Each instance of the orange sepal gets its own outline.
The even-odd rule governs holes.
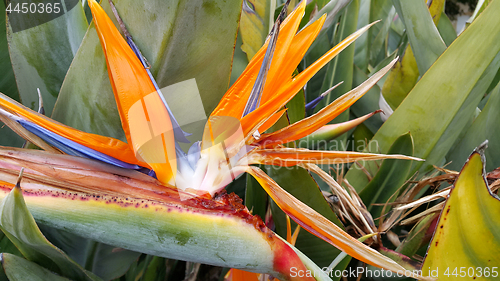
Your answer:
[[[285,47],[281,42],[283,36],[294,36],[291,43],[287,46],[288,50],[284,64],[287,69],[292,71],[285,71],[276,67],[274,60],[269,71],[274,73],[276,71],[285,73],[289,72],[288,79],[297,66],[298,62],[293,65],[295,60],[301,60],[304,53],[315,39],[324,22],[324,17],[320,18],[314,23],[307,27],[296,35],[297,25],[300,21],[302,17],[302,9],[299,5],[284,21],[281,26],[275,51],[275,54],[284,52],[283,47]],[[268,45],[267,41],[254,56],[238,79],[225,94],[217,106],[211,114],[211,116],[229,116],[241,119],[245,106],[260,69]],[[261,104],[265,103],[270,97],[270,94],[263,93],[261,100]],[[269,74],[267,81],[271,80]],[[298,57],[290,58],[291,55]],[[279,77],[277,81],[281,81]]]
[[[177,168],[176,166],[174,133],[168,112],[141,62],[116,28],[111,20],[100,6],[93,0],[88,2],[92,13],[96,29],[105,55],[110,79],[125,135],[129,144],[136,154],[137,158],[146,163],[155,171],[160,183],[173,183]]]
[[[350,35],[345,39],[334,47],[319,59],[302,72],[298,74],[295,78],[291,79],[276,93],[270,99],[255,110],[241,119],[241,122],[245,135],[251,134],[263,123],[263,119],[272,114],[273,114],[291,100],[298,91],[325,65],[339,53],[353,42],[373,24],[370,24]]]

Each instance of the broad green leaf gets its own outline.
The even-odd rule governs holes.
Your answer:
[[[10,97],[16,100],[19,100],[19,95],[11,62],[9,54],[8,47],[6,28],[6,18],[5,3],[3,0],[0,4],[0,73],[3,73],[0,77],[0,91]]]
[[[242,0],[234,1],[215,0],[211,1],[179,0],[173,1],[152,0],[142,1],[123,0],[115,2],[117,10],[141,51],[152,66],[152,72],[160,87],[164,87],[194,78],[200,93],[206,116],[211,113],[228,87],[231,70],[231,64]],[[68,72],[53,116],[56,120],[84,131],[120,138],[124,137],[108,76],[104,56],[93,24],[92,23]],[[102,5],[107,13],[114,19],[107,1],[103,1]]]
[[[70,281],[70,279],[65,278],[58,275],[34,263],[17,256],[11,254],[5,253],[1,253],[0,257],[3,268],[10,281],[24,281],[28,280],[33,281],[45,281],[49,280],[54,281]]]
[[[484,108],[479,115],[467,129],[464,136],[460,141],[460,143],[453,148],[446,157],[448,161],[452,161],[449,167],[451,169],[456,170],[460,169],[461,164],[467,159],[467,151],[470,151],[481,144],[485,140],[489,140],[489,147],[485,153],[488,160],[486,164],[486,170],[490,171],[500,166],[500,160],[498,156],[500,153],[500,127],[498,121],[500,118],[500,83],[494,89]]]
[[[267,169],[269,174],[273,179],[277,183],[288,192],[301,201],[315,210],[334,223],[341,227],[342,225],[328,204],[314,180],[307,171],[299,167],[277,167],[271,166]],[[320,267],[328,266],[333,259],[341,252],[326,242],[304,230],[300,232],[295,246],[303,253],[313,260]],[[276,227],[277,232],[281,237],[286,237],[287,229],[285,215],[275,204],[272,204],[273,217]],[[293,224],[292,231],[296,225],[297,224]]]
[[[451,45],[452,42],[457,38],[457,34],[456,31],[447,15],[446,15],[443,11],[437,26],[439,32],[441,37],[447,46]]]
[[[355,103],[350,108],[351,113],[356,117],[360,117],[375,111],[379,109],[379,102],[380,88],[375,84],[368,92]],[[380,116],[374,116],[363,123],[371,132],[373,134],[382,126],[383,122]],[[353,88],[358,86],[364,82],[369,77],[355,65],[353,74]]]
[[[305,107],[306,103],[305,102],[305,94],[303,89],[301,89],[286,105],[287,109],[286,114],[288,118],[288,121],[292,124],[301,120],[306,117],[305,116],[306,112]]]
[[[241,48],[247,55],[248,62],[250,61],[258,50],[262,47],[270,30],[270,25],[275,21],[270,17],[275,14],[271,9],[271,0],[244,0],[243,5],[240,22],[240,31],[242,42]]]
[[[369,63],[372,67],[380,62],[378,61],[373,61],[372,58],[381,59],[385,58],[385,46],[380,45],[379,48],[373,48],[374,40],[375,42],[377,36],[382,39],[385,38],[389,30],[385,23],[388,20],[393,21],[389,16],[393,7],[391,0],[371,0],[369,16],[370,23],[380,20],[383,22],[374,25],[369,31],[368,41],[369,51],[368,57]]]
[[[422,267],[423,274],[433,276],[439,275],[439,280],[457,280],[461,276],[476,280],[498,280],[499,275],[500,247],[500,219],[498,215],[500,211],[500,200],[497,195],[492,194],[484,178],[484,156],[483,151],[485,147],[476,149],[465,164],[451,192],[441,213],[439,221]],[[449,275],[445,272],[449,267]]]
[[[370,50],[370,59],[371,65],[378,65],[386,57],[388,52],[387,45],[387,40],[390,28],[392,23],[395,16],[395,9],[391,8],[385,18],[383,18],[381,23],[381,27],[379,31],[373,39],[371,43]]]
[[[355,43],[355,50],[354,61],[355,65],[365,73],[367,73],[368,69],[369,53],[369,45],[368,36],[371,32],[366,32],[357,39]],[[362,28],[370,23],[370,14],[371,0],[360,0],[360,6],[358,14],[358,20],[357,29]]]
[[[388,159],[382,161],[382,163],[379,170],[370,182],[359,195],[374,219],[381,217],[383,206],[373,205],[371,204],[383,204],[394,201],[397,197],[395,194],[408,179],[412,161]],[[407,133],[399,137],[392,145],[387,154],[398,154],[412,156],[413,154],[413,142],[411,134]],[[385,212],[389,211],[389,205]]]
[[[6,34],[6,25],[5,21],[6,17],[5,6],[5,1],[0,1],[0,71],[0,92],[5,94],[14,99],[19,101],[19,95],[10,59]],[[25,141],[7,127],[5,126],[0,126],[0,145],[11,146],[15,146],[19,147]]]
[[[100,280],[91,273],[86,271],[80,266],[72,260],[63,252],[50,243],[41,233],[29,211],[23,198],[21,189],[16,187],[0,202],[0,228],[5,234],[16,246],[25,258],[71,279],[86,280]]]
[[[408,45],[403,57],[397,62],[385,81],[382,90],[382,94],[387,102],[393,110],[398,107],[417,82],[419,75],[417,64],[410,45]]]
[[[477,106],[500,66],[499,46],[500,34],[500,18],[496,17],[500,10],[500,3],[493,2],[463,34],[445,51],[416,85],[399,107],[376,133],[366,151],[386,153],[391,145],[401,134],[411,132],[414,142],[414,156],[427,160],[423,166],[421,162],[413,164],[411,174],[419,168],[423,171],[442,162],[445,155],[455,142],[464,126],[474,114]],[[359,191],[366,186],[367,180],[362,171],[351,169],[346,176],[350,183]],[[369,163],[364,167],[371,173],[376,174],[377,168]]]
[[[246,55],[241,49],[242,44],[241,35],[242,34],[238,33],[233,58],[231,73],[230,85],[232,85],[239,77],[246,67],[249,61],[248,60]]]
[[[93,255],[92,264],[90,268],[93,273],[100,277],[104,280],[109,280],[120,277],[126,273],[132,263],[138,259],[141,253],[130,251],[123,249],[100,243],[97,243],[95,246]]]
[[[418,67],[419,73],[423,75],[444,51],[446,47],[433,21],[433,17],[429,11],[424,1],[404,0],[394,0],[394,5],[399,15],[404,21],[412,50],[415,56]],[[437,8],[435,9],[441,11],[442,9],[443,1],[432,1],[435,2],[441,2],[441,9]],[[433,16],[435,17],[440,16],[440,12]]]
[[[28,14],[15,13],[9,17],[16,17],[14,21],[8,18],[7,27],[7,33],[10,55],[22,103],[28,107],[37,110],[39,101],[37,88],[40,89],[43,98],[46,114],[51,114],[65,76],[85,34],[88,24],[80,1],[65,1],[60,9],[67,10],[63,15],[42,24],[26,29],[19,30],[21,25],[27,24],[34,19]],[[11,1],[12,5],[21,1]]]
[[[8,238],[3,232],[0,232],[0,252],[3,253],[8,253],[13,254],[18,256],[22,256],[21,252],[16,248],[16,247]]]
[[[382,93],[385,99],[392,109],[396,109],[415,85],[419,77],[419,72],[417,62],[413,53],[413,50],[410,43],[407,47],[401,60],[393,68],[387,78],[382,88]],[[429,13],[435,26],[440,21],[444,5],[444,0],[431,1],[431,5],[429,8]],[[425,48],[427,46],[420,46],[425,42],[419,41],[412,41],[413,36],[410,36],[410,41],[413,42],[420,52],[421,48]],[[409,24],[418,24],[422,25],[424,24],[428,25],[428,21],[417,21],[414,23],[409,19]],[[427,17],[417,14],[417,19],[424,19]],[[443,22],[448,19],[445,14]],[[406,2],[402,5],[405,6]],[[426,52],[427,48],[423,51]],[[431,64],[435,61],[432,61]]]

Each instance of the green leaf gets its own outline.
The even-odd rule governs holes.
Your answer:
[[[286,105],[287,109],[286,114],[288,118],[290,124],[292,124],[301,120],[306,117],[305,116],[306,112],[305,111],[305,94],[303,89],[301,89]]]
[[[364,72],[364,73],[368,71],[369,51],[369,44],[368,37],[369,39],[370,30],[360,36],[356,41],[355,45],[355,49],[354,62],[356,66]],[[371,23],[370,20],[370,12],[371,0],[360,0],[360,6],[358,14],[358,20],[357,29],[361,28]]]
[[[399,15],[404,21],[412,50],[415,56],[419,72],[422,76],[443,52],[446,48],[446,46],[441,38],[431,15],[424,1],[404,0],[394,0],[394,5]]]
[[[28,280],[33,281],[45,281],[49,280],[54,281],[70,281],[70,279],[65,278],[58,275],[34,263],[17,256],[10,254],[6,253],[2,253],[0,256],[1,262],[6,274],[10,281],[24,281]]]
[[[5,3],[3,0],[0,4],[0,71],[2,74],[0,78],[0,92],[1,92],[14,99],[19,101],[19,95],[11,62],[8,49],[8,45],[6,31],[6,18]]]
[[[100,243],[95,243],[94,253],[91,266],[89,267],[93,273],[100,277],[104,280],[109,280],[120,277],[126,273],[132,263],[138,259],[141,253],[130,251],[112,246]]]
[[[395,194],[408,179],[412,161],[391,159],[387,159],[382,162],[379,170],[367,186],[359,194],[367,209],[375,219],[382,215],[383,206],[377,206],[371,204],[383,204],[394,201],[397,197]],[[407,133],[399,137],[392,145],[387,154],[398,154],[412,156],[413,154],[413,140],[411,134]],[[390,210],[387,207],[386,212]]]
[[[8,253],[20,256],[22,255],[21,253],[16,247],[8,238],[3,232],[0,232],[0,252],[4,253]]]
[[[247,55],[248,61],[250,61],[258,50],[262,47],[270,30],[270,26],[274,21],[272,17],[275,11],[271,11],[271,0],[243,0],[243,5],[240,22],[240,31],[242,42],[241,48]]]
[[[418,80],[419,74],[417,64],[410,45],[408,45],[402,59],[398,60],[387,77],[382,88],[382,93],[385,99],[392,109],[396,109],[406,97]]]
[[[314,180],[307,171],[299,167],[277,167],[271,166],[267,169],[270,176],[282,187],[288,192],[301,201],[312,208],[325,217],[339,226],[343,227],[337,217],[328,204]],[[295,246],[303,253],[314,261],[318,266],[323,267],[328,266],[333,259],[341,252],[331,245],[306,231],[302,230],[299,235]],[[272,206],[273,216],[277,232],[281,237],[286,237],[287,229],[285,215],[273,202]],[[296,224],[294,223],[291,231],[295,229]]]
[[[241,37],[241,33],[238,33],[237,39],[235,47],[232,66],[231,73],[230,85],[231,85],[237,80],[248,64],[248,60],[246,54],[241,50],[242,42]]]
[[[437,27],[441,37],[447,46],[451,45],[452,42],[457,38],[457,34],[456,31],[447,15],[443,12],[442,13]]]
[[[152,257],[151,261],[148,265],[143,278],[142,280],[144,281],[169,280],[164,278],[166,278],[167,269],[166,266],[166,259],[159,257],[155,256],[153,257]]]
[[[0,87],[0,92],[1,92],[14,99],[19,101],[19,95],[10,59],[6,34],[6,25],[5,21],[6,17],[5,6],[5,1],[0,1],[0,71]],[[21,138],[7,127],[5,126],[0,126],[0,145],[20,147],[23,143],[23,139]]]
[[[452,274],[455,268],[459,276],[466,276],[472,280],[498,280],[498,262],[500,258],[500,219],[498,215],[500,211],[500,201],[498,197],[492,194],[484,178],[484,156],[483,151],[486,147],[482,147],[475,150],[466,163],[454,185],[441,213],[438,224],[422,267],[423,275],[435,276],[439,273],[439,280],[457,280],[457,275]],[[445,274],[446,268],[450,268],[449,275]],[[461,273],[464,268],[467,274]]]
[[[426,216],[415,225],[407,235],[406,237],[397,248],[396,252],[400,253],[406,256],[411,257],[422,247],[427,245],[432,237],[432,232],[434,231],[438,217],[436,213],[434,213]]]
[[[379,102],[380,88],[375,84],[368,92],[349,108],[351,112],[356,117],[360,117],[375,111],[379,109]],[[380,116],[374,116],[363,123],[371,132],[372,134],[376,133],[378,129],[382,126],[383,122]],[[369,77],[355,65],[353,74],[353,88],[358,86],[364,82]]]
[[[242,2],[218,0],[204,1],[187,0],[167,1],[155,0],[141,1],[123,0],[116,3],[117,10],[141,51],[151,64],[152,72],[161,88],[183,81],[195,78],[206,114],[210,114],[228,88],[231,70],[231,63]],[[84,131],[124,139],[124,136],[109,80],[104,57],[94,25],[92,23],[68,72],[52,117],[63,123]],[[107,1],[103,1],[102,5],[107,13],[114,19]]]
[[[377,132],[371,142],[366,151],[386,153],[393,142],[402,134],[411,132],[414,142],[414,156],[426,159],[425,163],[414,163],[410,174],[419,169],[424,171],[443,162],[444,157],[455,142],[464,126],[474,114],[477,106],[500,66],[499,46],[500,34],[500,18],[496,17],[500,10],[500,3],[493,2],[482,14],[439,58],[421,79],[398,108]],[[368,181],[361,170],[351,169],[346,176],[350,183],[360,192],[366,185]],[[368,163],[365,167],[370,173],[375,174],[378,168],[372,164]]]
[[[83,280],[100,280],[91,273],[86,271],[80,266],[69,258],[66,254],[51,244],[43,235],[38,228],[33,218],[27,208],[20,188],[16,187],[4,198],[0,204],[0,227],[5,234],[16,246],[27,259],[62,275],[72,279]]]
[[[16,14],[16,21],[7,20],[7,35],[10,54],[20,96],[22,103],[28,107],[37,110],[39,101],[37,88],[39,88],[43,98],[45,111],[50,116],[65,76],[85,34],[88,25],[80,0],[74,6],[63,15],[37,26],[15,32],[19,25],[27,24],[34,19],[27,14],[21,16]]]
[[[321,93],[326,91],[338,83],[343,82],[325,97],[316,108],[316,112],[327,105],[334,100],[352,89],[353,79],[353,71],[355,46],[351,45],[344,50],[329,63],[327,71],[322,84]],[[346,8],[342,14],[335,41],[334,43],[337,44],[348,36],[356,31],[359,7],[359,0],[353,0]],[[328,123],[341,123],[349,120],[349,109],[347,109],[337,117]],[[346,135],[342,136],[340,141],[346,143]]]
[[[246,174],[246,184],[247,182],[245,193],[245,205],[250,211],[251,209],[252,214],[257,215],[264,220],[268,206],[268,195],[253,176]]]
[[[66,254],[73,260],[84,268],[89,255],[90,255],[91,248],[94,242],[64,230],[56,229],[39,223],[38,226],[45,237],[55,246],[60,249]]]
[[[369,17],[369,23],[371,23],[378,20],[382,20],[382,22],[377,24],[370,28],[368,38],[369,53],[368,54],[369,63],[373,66],[378,64],[380,58],[379,54],[383,54],[382,55],[381,59],[385,58],[385,46],[381,45],[377,48],[374,48],[373,45],[377,37],[377,36],[382,39],[385,39],[389,30],[385,23],[389,20],[391,22],[393,18],[388,16],[393,8],[391,0],[371,0],[370,6]],[[378,59],[373,62],[372,58]]]
[[[500,83],[494,89],[484,108],[479,115],[474,121],[471,126],[467,127],[464,137],[460,140],[459,144],[452,149],[447,156],[447,160],[452,162],[449,167],[449,169],[458,170],[468,157],[467,152],[472,150],[486,140],[489,140],[490,147],[485,153],[489,161],[485,164],[488,172],[500,166],[500,160],[498,156],[500,153],[500,127],[498,121],[500,118]]]

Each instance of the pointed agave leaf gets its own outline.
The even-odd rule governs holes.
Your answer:
[[[410,174],[419,169],[423,171],[440,164],[448,151],[455,142],[464,126],[474,113],[477,106],[500,66],[500,44],[500,19],[497,15],[500,11],[500,2],[492,2],[474,22],[439,58],[416,85],[403,102],[377,132],[365,151],[381,153],[387,152],[390,146],[400,135],[411,132],[414,142],[414,156],[425,159],[426,163],[415,162]],[[362,171],[352,168],[345,176],[359,192],[365,187],[368,181]],[[375,165],[368,164],[364,167],[373,175],[378,169]]]
[[[65,278],[58,275],[48,270],[33,262],[28,261],[21,257],[6,253],[1,253],[0,258],[1,262],[6,274],[10,281],[23,281],[27,280],[36,281],[44,281],[48,280],[55,281],[70,281],[70,279]]]
[[[27,208],[20,188],[16,186],[8,195],[4,197],[0,204],[0,228],[5,234],[16,246],[24,256],[29,260],[44,266],[62,275],[72,279],[96,281],[101,280],[93,274],[84,270],[84,269],[72,260],[64,253],[49,242],[40,231]]]
[[[51,114],[65,76],[85,34],[88,25],[80,0],[61,2],[60,9],[66,11],[63,15],[44,23],[24,30],[20,29],[22,25],[31,23],[33,14],[23,14],[15,13],[8,17],[7,28],[7,35],[11,59],[21,100],[25,106],[34,109],[38,108],[38,99],[37,88],[40,88],[47,114]],[[16,20],[9,20],[9,17],[16,17]],[[12,1],[13,6],[20,1]]]
[[[431,6],[432,11],[430,12],[424,1],[417,1],[397,0],[393,2],[398,13],[404,21],[409,39],[418,67],[419,72],[422,76],[443,52],[446,48],[446,46],[439,34],[438,30],[435,23],[437,23],[445,1],[440,0],[433,1],[435,6]],[[436,21],[432,22],[434,18]],[[437,13],[431,15],[431,13]]]
[[[499,275],[500,247],[500,216],[500,200],[497,195],[492,194],[486,182],[484,167],[484,145],[473,152],[465,164],[451,192],[441,213],[438,224],[422,267],[423,274],[439,275],[439,280],[456,280],[458,275],[476,280],[498,280]],[[449,268],[449,275],[445,272]]]
[[[486,170],[490,171],[500,166],[500,160],[498,157],[500,150],[500,130],[499,123],[496,121],[500,120],[500,84],[498,84],[491,93],[491,94],[485,106],[479,115],[468,128],[460,142],[451,150],[447,156],[447,160],[451,162],[449,169],[458,170],[460,166],[466,159],[466,151],[469,151],[481,144],[485,139],[490,141],[489,149],[484,152],[488,160],[486,164]]]

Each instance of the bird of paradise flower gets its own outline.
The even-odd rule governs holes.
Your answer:
[[[310,262],[267,228],[259,218],[251,215],[235,195],[228,195],[220,191],[240,173],[247,172],[255,178],[283,211],[305,229],[357,259],[372,265],[396,272],[405,272],[408,276],[422,279],[426,278],[405,271],[403,267],[353,238],[337,226],[289,194],[254,164],[299,166],[317,174],[341,193],[343,189],[315,164],[330,164],[390,158],[419,160],[401,155],[383,155],[351,152],[317,151],[288,147],[284,145],[316,132],[360,98],[394,65],[393,61],[356,88],[337,99],[315,114],[275,132],[266,133],[285,113],[284,107],[315,73],[371,26],[366,26],[348,37],[299,74],[292,76],[301,59],[318,34],[325,20],[324,16],[297,33],[300,21],[304,14],[305,0],[287,17],[283,11],[278,18],[265,45],[256,54],[237,81],[231,86],[209,118],[201,142],[193,143],[187,156],[177,143],[186,141],[186,134],[179,126],[158,88],[140,52],[125,29],[125,40],[104,11],[94,0],[90,0],[89,4],[105,56],[111,82],[127,143],[108,137],[86,133],[61,124],[27,108],[3,95],[0,96],[0,119],[18,134],[46,151],[8,148],[0,148],[1,186],[4,191],[14,188],[15,173],[25,166],[23,188],[30,203],[44,209],[51,201],[68,208],[84,210],[84,204],[65,202],[74,194],[81,197],[106,198],[106,203],[115,203],[120,207],[136,204],[148,208],[148,203],[155,206],[155,211],[165,211],[159,216],[175,226],[177,232],[188,229],[216,240],[233,240],[216,229],[212,233],[204,227],[209,220],[213,227],[215,216],[219,227],[229,233],[238,233],[242,242],[256,248],[244,248],[267,256],[262,263],[248,263],[256,257],[213,260],[222,253],[189,242],[180,250],[174,246],[164,245],[172,253],[149,251],[154,254],[269,273],[286,280],[310,280],[303,276],[290,276],[290,267],[304,269],[311,266]],[[199,226],[182,225],[184,220],[196,220]],[[105,242],[113,239],[97,237]],[[206,256],[195,250],[206,251]]]

